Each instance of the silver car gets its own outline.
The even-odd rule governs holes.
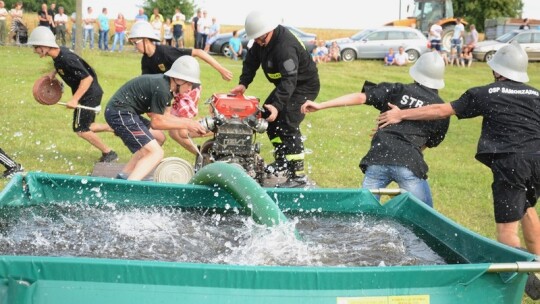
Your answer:
[[[341,51],[341,57],[343,61],[352,61],[356,59],[383,59],[391,47],[397,52],[399,47],[403,47],[405,51],[408,55],[409,61],[414,62],[424,53],[428,51],[428,40],[419,30],[408,27],[403,27],[386,26],[377,28],[364,30],[356,34],[349,39],[336,39]]]
[[[476,47],[473,50],[473,58],[482,61],[488,61],[492,59],[496,51],[505,45],[514,41],[518,42],[528,55],[530,61],[540,61],[540,30],[514,30],[502,35],[494,40],[488,40],[477,43]]]

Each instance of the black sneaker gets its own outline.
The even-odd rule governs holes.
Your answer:
[[[115,151],[112,150],[108,153],[103,153],[101,159],[100,157],[99,162],[106,162],[108,163],[117,161],[119,158]]]
[[[290,177],[284,182],[276,185],[277,188],[300,188],[308,186],[308,181],[306,176],[298,176],[296,177]]]
[[[525,292],[531,299],[536,300],[540,299],[540,279],[534,274],[536,273],[530,273],[527,280],[525,288]]]
[[[16,174],[22,172],[24,172],[24,169],[22,165],[18,164],[15,165],[17,166],[5,170],[2,176],[4,178],[10,179],[11,178]]]

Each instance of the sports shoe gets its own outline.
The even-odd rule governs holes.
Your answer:
[[[284,182],[276,185],[277,188],[299,188],[303,187],[308,186],[308,181],[306,176],[298,176],[294,177],[290,177]]]
[[[276,174],[276,175],[281,172],[287,171],[287,163],[283,161],[275,161],[265,166],[264,172],[271,174]]]
[[[99,162],[106,162],[108,163],[117,161],[119,158],[115,151],[112,150],[108,153],[103,153],[101,159],[100,157]]]
[[[540,279],[534,274],[536,273],[530,273],[527,280],[525,288],[525,292],[531,299],[536,300],[540,299]]]
[[[5,170],[2,176],[4,178],[10,179],[11,178],[17,173],[24,172],[24,169],[22,165],[18,164],[15,165],[17,166]]]

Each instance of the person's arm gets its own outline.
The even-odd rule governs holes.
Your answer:
[[[79,101],[89,89],[93,81],[93,77],[89,75],[85,78],[81,80],[77,89],[74,93],[70,101],[67,102],[67,107],[72,109],[76,108],[79,103]]]
[[[186,130],[190,133],[198,134],[203,135],[207,133],[206,129],[199,123],[191,119],[178,117],[168,114],[171,112],[166,111],[167,114],[148,113],[147,114],[151,120],[151,127],[156,130]]]
[[[193,49],[192,51],[192,55],[193,57],[197,57],[201,59],[207,63],[220,73],[223,79],[227,81],[230,81],[233,77],[233,76],[232,72],[227,69],[220,64],[210,55],[203,50],[201,49]]]
[[[341,96],[331,100],[324,102],[320,103],[316,103],[309,100],[304,103],[301,108],[301,112],[304,113],[316,112],[316,111],[325,109],[330,108],[347,106],[360,105],[364,104],[366,101],[366,93],[352,93],[350,94]]]
[[[404,120],[426,120],[443,119],[451,116],[456,114],[450,103],[440,104],[435,104],[422,107],[418,108],[402,110],[396,106],[389,103],[388,105],[390,110],[380,114],[378,118],[378,122],[379,128],[383,128],[387,126],[392,124],[396,124]]]

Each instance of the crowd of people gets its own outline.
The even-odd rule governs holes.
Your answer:
[[[472,53],[478,42],[479,35],[474,24],[469,25],[469,31],[467,32],[461,18],[456,18],[456,23],[453,34],[451,38],[450,50],[446,49],[442,44],[442,38],[443,30],[441,26],[435,23],[430,25],[429,30],[428,39],[432,49],[438,51],[441,55],[446,65],[465,67],[471,67],[473,60]]]

